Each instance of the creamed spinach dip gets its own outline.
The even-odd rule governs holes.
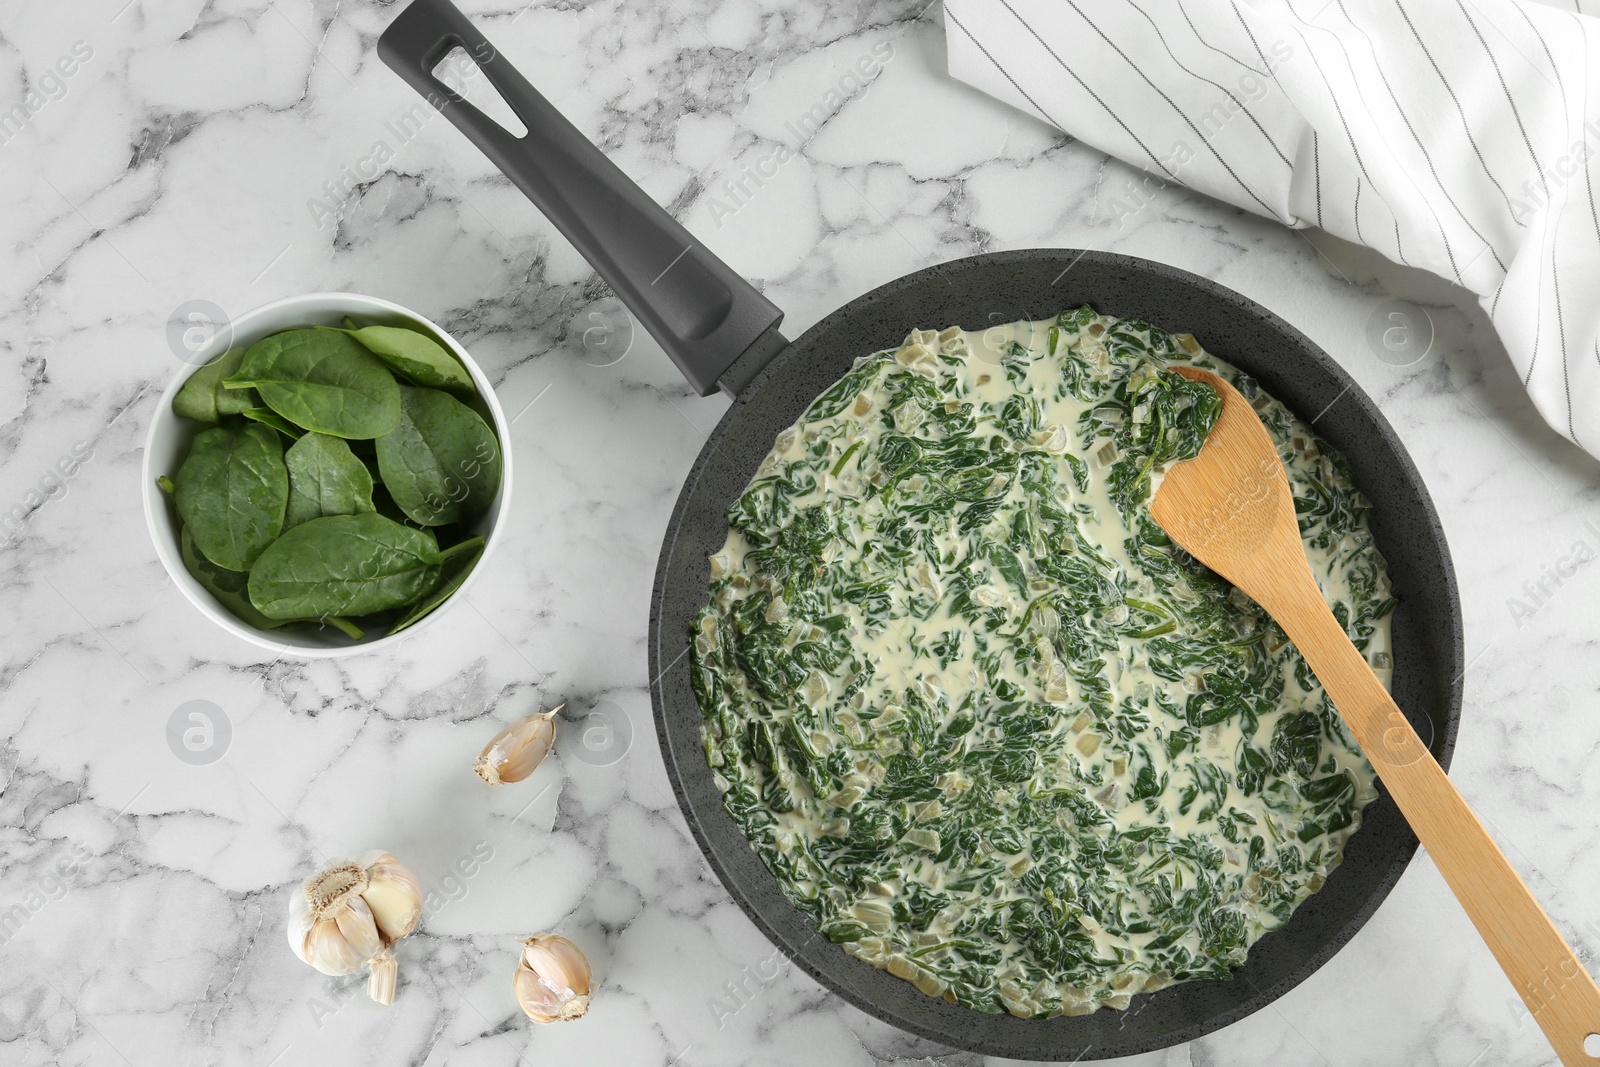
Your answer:
[[[1321,886],[1374,794],[1374,775],[1302,658],[1264,611],[1172,544],[1147,510],[1163,467],[1196,454],[1221,409],[1213,391],[1162,369],[1177,362],[1210,368],[1234,383],[1262,415],[1288,471],[1308,555],[1325,595],[1356,644],[1387,680],[1390,585],[1344,461],[1252,380],[1203,352],[1193,338],[1083,309],[986,331],[914,332],[899,349],[866,356],[783,434],[729,514],[730,536],[711,562],[710,603],[694,621],[692,675],[704,716],[704,747],[729,810],[792,902],[847,951],[933,994],[978,1010],[1028,1017],[1086,1013],[1183,979],[1228,977],[1254,942]]]

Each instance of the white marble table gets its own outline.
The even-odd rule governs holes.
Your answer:
[[[778,958],[704,865],[669,794],[650,722],[644,643],[648,593],[660,537],[680,482],[726,401],[697,398],[643,333],[612,363],[629,327],[583,261],[445,120],[398,127],[414,99],[372,50],[394,8],[367,0],[90,0],[7,3],[0,6],[0,107],[24,106],[0,118],[0,346],[0,688],[0,1064],[138,1064],[852,1064],[979,1061],[899,1033],[844,1004]],[[1454,775],[1591,962],[1600,947],[1600,804],[1596,464],[1543,426],[1521,392],[1484,316],[1464,293],[1313,233],[1297,234],[1143,177],[944,77],[940,17],[915,0],[870,5],[734,0],[473,3],[488,33],[637,180],[785,309],[795,332],[862,290],[933,262],[990,249],[1075,245],[1151,256],[1211,276],[1275,309],[1323,345],[1379,401],[1430,485],[1456,557],[1471,663]],[[472,348],[512,414],[518,481],[512,525],[491,570],[445,623],[393,651],[333,663],[275,659],[218,631],[184,600],[155,559],[140,508],[139,463],[158,392],[182,366],[165,337],[173,309],[205,299],[234,314],[284,295],[338,288],[391,298],[438,320]],[[1552,1056],[1424,854],[1360,935],[1321,971],[1269,1009],[1194,1044],[1137,1059],[1145,1065],[1542,1065]],[[374,846],[394,850],[435,894],[422,932],[402,948],[400,1000],[387,1011],[294,960],[282,939],[286,893],[322,858]],[[573,728],[531,782],[489,793],[467,768],[497,724],[558,701],[612,708],[632,727],[632,746],[586,761]],[[519,936],[553,927],[586,948],[600,984],[589,1019],[535,1029],[517,1011],[509,982]],[[1438,334],[1428,354],[1402,368],[1365,341],[1373,311],[1394,296],[1425,305]],[[230,735],[212,763],[184,762],[168,744],[168,721],[191,700],[220,708]],[[865,58],[873,70],[867,88],[845,77]]]

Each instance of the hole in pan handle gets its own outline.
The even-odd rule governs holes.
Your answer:
[[[594,268],[662,346],[701,396],[721,387],[734,396],[787,343],[776,331],[782,312],[677,223],[548,102],[449,0],[414,0],[381,35],[377,47],[382,60],[454,124],[531,199]],[[433,68],[457,45],[465,49],[529,132],[518,138],[433,75]]]

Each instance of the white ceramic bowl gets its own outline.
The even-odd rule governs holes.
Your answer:
[[[179,589],[207,618],[245,641],[283,654],[311,658],[346,656],[374,651],[412,637],[447,614],[485,571],[488,558],[496,546],[501,519],[508,513],[514,475],[507,420],[489,380],[460,344],[430,320],[399,305],[378,298],[348,293],[313,293],[268,303],[233,319],[230,327],[218,329],[204,346],[196,350],[163,393],[150,428],[142,468],[144,506],[149,530],[160,560]],[[338,326],[345,315],[367,324],[403,325],[424,330],[445,346],[466,366],[482,402],[477,406],[497,435],[503,459],[500,488],[490,508],[471,529],[485,538],[484,553],[460,589],[431,614],[393,637],[374,633],[357,642],[330,627],[300,630],[266,631],[249,626],[221,606],[188,571],[181,558],[179,539],[180,524],[172,500],[156,485],[159,475],[175,476],[195,436],[206,427],[173,414],[172,399],[191,374],[230,347],[246,347],[268,335],[287,329],[320,325]]]

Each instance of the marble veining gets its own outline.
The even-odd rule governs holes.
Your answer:
[[[0,1064],[231,1064],[977,1064],[982,1058],[909,1037],[841,1003],[775,953],[715,882],[669,796],[650,720],[644,642],[651,573],[676,490],[727,401],[696,396],[554,229],[444,120],[410,121],[415,100],[372,50],[394,7],[369,0],[96,0],[67,4],[0,4],[0,347]],[[607,0],[502,4],[463,4],[545,93],[691,229],[784,307],[792,335],[863,290],[929,263],[991,249],[1086,246],[1161,259],[1217,279],[1278,311],[1327,349],[1378,400],[1430,485],[1454,551],[1467,619],[1466,705],[1453,774],[1593,967],[1600,963],[1596,661],[1596,466],[1539,420],[1471,295],[1315,232],[1299,233],[1163,185],[945,77],[941,13],[921,0],[849,5],[763,0]],[[167,321],[186,301],[208,300],[232,315],[281,296],[338,288],[408,304],[455,332],[488,371],[509,414],[518,475],[511,525],[485,577],[440,625],[388,653],[328,663],[271,657],[220,632],[184,601],[155,560],[139,506],[138,464],[157,395],[182,366]],[[1138,1058],[1139,1065],[1548,1065],[1554,1058],[1424,854],[1364,930],[1318,974],[1263,1012],[1191,1045]],[[424,930],[402,946],[398,1003],[380,1010],[349,980],[324,980],[291,956],[281,932],[287,891],[324,859],[377,846],[394,851],[429,889]],[[517,938],[542,928],[566,933],[589,953],[599,985],[589,1019],[535,1029],[511,996]],[[471,758],[502,722],[566,700],[557,752],[530,781],[489,792],[470,772]],[[1367,340],[1393,299],[1432,319],[1432,345],[1395,357]],[[211,710],[211,747],[193,753],[180,741],[194,701]]]

